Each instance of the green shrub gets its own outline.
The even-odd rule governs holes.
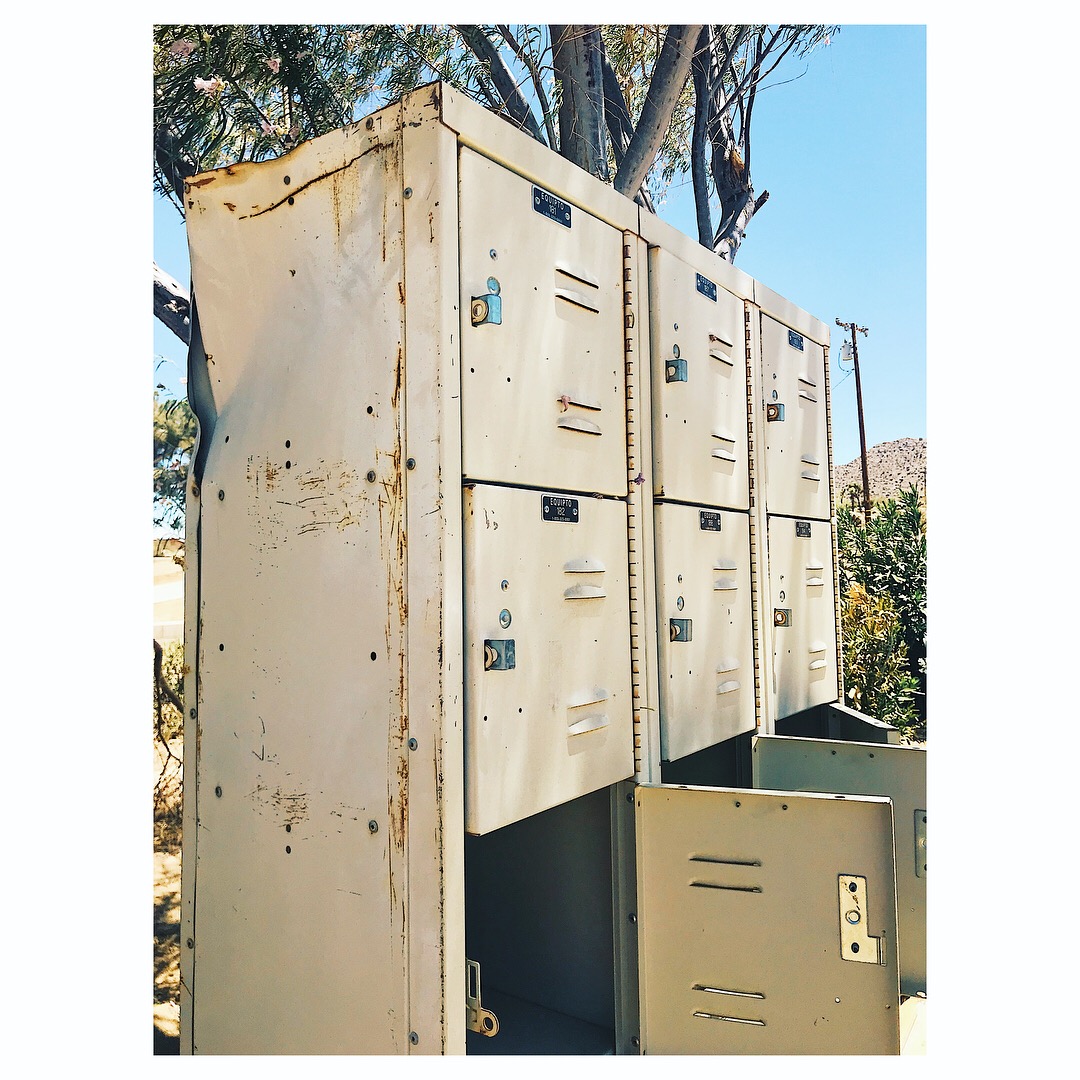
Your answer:
[[[894,724],[913,737],[923,739],[926,735],[926,514],[917,489],[913,485],[900,493],[899,498],[878,500],[867,523],[852,507],[840,506],[837,513],[845,677],[849,705]],[[887,692],[872,682],[889,668],[882,655],[886,649],[892,652],[896,664],[902,663],[907,676],[901,684],[894,676]],[[874,710],[886,709],[888,716]]]

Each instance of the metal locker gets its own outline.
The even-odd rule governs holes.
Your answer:
[[[779,736],[758,736],[754,741],[752,760],[754,787],[890,797],[894,808],[895,852],[898,913],[898,956],[901,994],[909,995],[927,992],[926,924],[927,842],[926,750],[918,747]]]
[[[772,641],[771,691],[776,701],[774,717],[779,720],[815,705],[837,700],[838,691],[837,636],[831,522],[770,516],[767,525],[771,624],[765,631]]]
[[[465,747],[465,830],[479,835],[631,776],[634,770],[630,690],[629,601],[626,544],[626,504],[622,501],[476,484],[464,491]]]
[[[502,166],[464,148],[460,153],[460,253],[461,271],[462,469],[468,479],[623,495],[626,491],[625,381],[623,348],[622,233]]]
[[[653,446],[654,489],[657,497],[698,504],[744,510],[749,507],[747,397],[743,301],[711,278],[726,279],[732,270],[717,257],[708,261],[708,275],[663,248],[653,247],[649,253],[652,354]]]
[[[899,1050],[899,995],[896,938],[896,893],[892,838],[892,808],[888,799],[712,788],[641,785],[635,789],[641,1051],[646,1054],[896,1054]]]
[[[666,503],[655,506],[661,758],[669,762],[755,728],[754,664],[749,529],[747,514]]]
[[[762,391],[764,396],[765,463],[766,471],[765,500],[767,512],[826,520],[831,514],[828,431],[824,348],[806,335],[763,313],[761,320]]]

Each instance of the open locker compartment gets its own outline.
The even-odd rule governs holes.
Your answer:
[[[599,1055],[615,1053],[615,986],[610,789],[602,789],[481,836],[465,837],[466,956],[479,967],[479,981],[473,971],[467,993],[479,991],[479,1005],[497,1018],[497,1031],[469,1030],[466,1040],[467,1054],[522,1055],[562,1054]]]

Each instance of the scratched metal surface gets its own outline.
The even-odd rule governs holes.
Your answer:
[[[405,543],[402,457],[403,270],[399,141],[356,126],[268,165],[218,172],[193,181],[189,214],[193,279],[218,417],[203,476],[200,548],[199,745],[195,759],[198,807],[193,936],[194,1049],[203,1053],[397,1052],[406,1046],[405,1009],[407,753],[404,710]]]

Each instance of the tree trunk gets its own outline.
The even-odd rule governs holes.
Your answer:
[[[154,314],[187,345],[190,337],[190,303],[187,291],[173,278],[154,263]]]
[[[608,180],[608,168],[604,106],[601,35],[599,27],[594,25],[553,25],[549,27],[553,51],[554,76],[562,88],[559,109],[560,154],[603,181]]]
[[[670,25],[666,34],[660,55],[655,65],[644,105],[634,134],[615,179],[615,189],[624,194],[631,194],[641,186],[667,131],[674,107],[689,74],[694,47],[702,29],[701,25]]]

